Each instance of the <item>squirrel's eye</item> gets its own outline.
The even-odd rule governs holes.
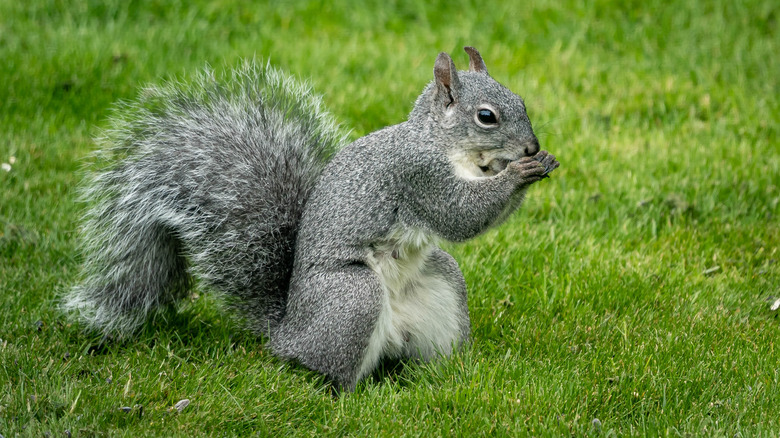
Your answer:
[[[493,125],[498,123],[496,116],[492,110],[486,109],[480,109],[477,113],[477,117],[478,121],[485,125]]]

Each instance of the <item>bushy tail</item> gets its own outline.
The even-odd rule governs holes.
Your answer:
[[[309,88],[273,68],[246,62],[241,68],[218,76],[208,69],[189,83],[172,83],[145,89],[138,101],[120,106],[113,128],[101,138],[96,167],[86,185],[82,198],[89,203],[82,232],[84,264],[81,283],[66,293],[62,307],[78,314],[84,323],[103,332],[126,336],[141,324],[153,310],[180,297],[187,290],[192,275],[224,296],[228,305],[237,310],[254,332],[267,334],[284,313],[298,225],[306,201],[329,157],[344,144],[345,136],[327,113],[320,109],[320,100]]]

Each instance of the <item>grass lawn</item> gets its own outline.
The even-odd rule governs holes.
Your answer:
[[[236,0],[202,1],[40,0],[0,2],[0,265],[0,432],[3,436],[282,435],[438,436],[457,435],[638,435],[777,436],[780,432],[780,318],[770,305],[780,294],[780,6],[776,0],[583,2],[543,0],[524,2],[292,1],[253,6]],[[319,375],[276,359],[226,315],[205,290],[199,289],[177,309],[155,317],[135,338],[96,349],[98,339],[57,312],[56,296],[76,280],[79,266],[76,189],[96,136],[117,100],[134,98],[144,84],[188,75],[209,64],[219,69],[239,64],[240,58],[261,58],[313,83],[336,118],[352,129],[353,138],[404,120],[416,96],[430,79],[436,53],[447,50],[461,69],[467,66],[464,44],[479,48],[493,77],[524,97],[541,144],[562,162],[551,178],[534,186],[525,205],[507,223],[466,244],[448,246],[464,272],[470,293],[473,346],[448,360],[378,373],[352,393],[333,397]],[[182,398],[192,401],[181,413],[171,409]]]

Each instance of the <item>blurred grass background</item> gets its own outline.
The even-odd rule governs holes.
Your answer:
[[[779,354],[774,348],[780,323],[770,305],[780,294],[780,211],[780,127],[778,5],[776,1],[531,1],[527,2],[289,1],[250,4],[238,1],[86,1],[0,2],[0,164],[0,271],[0,434],[33,436],[200,435],[378,435],[389,436],[613,434],[648,435],[776,436],[780,430]],[[205,291],[199,290],[178,310],[157,317],[133,340],[95,349],[98,340],[56,313],[56,295],[76,279],[78,214],[75,189],[99,131],[117,100],[134,98],[146,83],[186,77],[207,64],[220,69],[236,65],[242,57],[263,59],[313,83],[334,115],[357,137],[404,120],[416,96],[430,79],[436,53],[447,50],[462,69],[467,66],[464,44],[479,48],[493,77],[523,96],[543,147],[558,156],[562,168],[531,190],[527,203],[508,223],[467,244],[447,246],[459,262],[469,284],[474,346],[446,361],[380,373],[353,393],[333,399],[318,375],[277,360],[225,316]],[[178,415],[169,409],[184,397],[192,403]]]

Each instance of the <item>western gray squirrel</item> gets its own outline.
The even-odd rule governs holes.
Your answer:
[[[347,145],[343,131],[321,107],[311,89],[268,65],[262,67],[251,61],[221,77],[208,70],[189,84],[171,83],[145,89],[137,101],[120,105],[113,125],[99,141],[98,170],[92,171],[82,198],[89,203],[82,230],[84,261],[81,282],[66,293],[62,305],[90,327],[115,336],[130,336],[154,310],[184,297],[194,277],[220,296],[253,333],[266,337],[273,354],[325,374],[342,389],[351,390],[385,358],[429,360],[449,353],[469,340],[470,328],[465,281],[455,260],[436,245],[441,240],[464,241],[503,221],[520,206],[528,187],[559,166],[554,156],[540,150],[522,99],[491,78],[478,51],[468,46],[469,71],[457,71],[450,55],[440,52],[434,64],[434,79],[417,99],[407,121],[376,131]]]

